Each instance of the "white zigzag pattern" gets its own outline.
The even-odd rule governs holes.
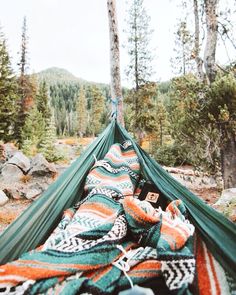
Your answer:
[[[164,277],[165,277],[166,283],[170,290],[178,289],[182,287],[184,284],[188,284],[193,282],[195,271],[195,259],[185,259],[181,260],[162,261],[162,269]]]
[[[64,252],[76,252],[84,250],[89,249],[101,243],[106,241],[119,240],[125,236],[127,232],[127,223],[124,215],[120,215],[115,221],[115,222],[111,230],[103,237],[96,240],[85,240],[75,237],[69,237],[69,239],[63,241],[54,247],[53,248],[53,249]]]

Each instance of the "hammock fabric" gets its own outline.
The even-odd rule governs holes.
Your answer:
[[[197,245],[197,269],[201,269],[205,264],[209,272],[209,264],[214,270],[213,266],[228,274],[232,278],[236,278],[236,260],[235,256],[236,242],[236,230],[235,225],[203,202],[175,180],[151,158],[134,142],[126,130],[113,121],[97,139],[89,147],[80,158],[71,165],[48,189],[40,198],[36,201],[12,224],[3,233],[0,238],[0,258],[2,264],[18,258],[21,254],[30,250],[44,243],[60,219],[62,212],[66,209],[71,207],[83,199],[83,194],[86,176],[94,163],[94,155],[98,159],[102,159],[114,143],[121,143],[126,140],[130,140],[138,157],[142,175],[147,179],[153,182],[156,186],[169,201],[180,199],[186,207],[191,221],[197,230],[200,242]],[[102,184],[102,178],[99,179],[99,175],[95,173],[87,182],[85,188],[92,193],[94,181]],[[123,179],[126,183],[125,188],[128,190],[135,187],[135,176],[131,179]],[[217,286],[217,271],[212,273],[215,273],[214,280],[219,291],[217,294],[222,294],[219,284]],[[129,198],[124,202],[129,209],[132,202]],[[75,280],[71,280],[76,284],[85,284],[81,279]],[[32,255],[41,256],[40,252],[35,251],[34,254],[25,254],[26,260],[28,255]],[[203,280],[198,276],[198,287]],[[75,213],[67,211],[67,217]],[[231,287],[234,289],[234,280],[232,279]],[[137,163],[133,163],[137,170],[139,169]],[[132,221],[126,218],[132,228]],[[115,188],[108,187],[107,189],[111,191]],[[138,231],[139,227],[135,226],[134,230]],[[119,251],[115,250],[115,258]],[[129,247],[129,245],[124,245],[124,248]],[[207,294],[202,291],[200,294]],[[102,229],[103,233],[107,229]],[[208,284],[213,283],[208,280]],[[93,231],[89,234],[95,234]],[[48,240],[45,245],[49,244]],[[207,286],[203,284],[203,288]]]

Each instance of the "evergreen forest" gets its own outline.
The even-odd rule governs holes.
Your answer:
[[[236,48],[234,15],[236,8],[232,0],[232,9],[225,7],[223,1],[209,0],[180,1],[183,6],[183,14],[176,25],[176,47],[172,62],[175,74],[173,78],[166,82],[153,81],[151,74],[159,69],[153,67],[153,53],[149,43],[152,38],[152,29],[150,25],[150,18],[145,8],[145,0],[132,0],[127,10],[127,41],[125,45],[129,58],[125,74],[131,86],[122,89],[125,127],[147,151],[161,164],[168,166],[177,166],[186,164],[193,165],[196,169],[214,174],[222,174],[225,188],[236,186]],[[29,154],[32,150],[31,146],[44,153],[51,151],[46,157],[53,162],[60,158],[50,145],[59,137],[97,137],[111,119],[111,102],[110,85],[90,82],[74,76],[65,69],[53,67],[37,73],[32,73],[28,70],[30,53],[28,43],[27,19],[23,18],[23,22],[19,58],[16,72],[13,68],[4,29],[0,28],[0,141],[5,142],[13,142]],[[230,46],[235,50],[234,58],[224,65],[216,62],[215,51],[220,44],[226,48]]]

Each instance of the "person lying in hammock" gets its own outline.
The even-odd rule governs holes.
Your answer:
[[[155,284],[165,285],[166,290],[173,292],[186,289],[193,280],[195,271],[195,262],[191,246],[191,238],[194,232],[194,227],[185,218],[185,207],[180,200],[172,201],[164,211],[160,208],[156,209],[148,202],[138,200],[138,186],[140,182],[140,166],[138,158],[130,142],[126,142],[122,145],[114,144],[102,160],[96,162],[87,176],[84,189],[85,198],[73,208],[69,208],[65,211],[61,221],[45,243],[36,249],[24,254],[17,260],[0,266],[0,294],[81,294],[86,291],[92,294],[115,294],[136,284],[143,285],[155,279]],[[162,288],[158,287],[159,293]]]

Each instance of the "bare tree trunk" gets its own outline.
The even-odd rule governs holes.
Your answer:
[[[183,64],[183,75],[187,74],[186,73],[186,60],[185,45],[183,41],[182,46],[182,50],[183,56],[182,54]]]
[[[116,5],[115,0],[107,0],[108,14],[109,23],[110,41],[110,58],[111,80],[111,95],[112,101],[117,101],[118,105],[117,110],[117,120],[123,127],[124,125],[123,110],[123,102],[121,86],[120,75],[120,62],[119,43],[118,26],[116,14]]]
[[[224,185],[224,189],[235,187],[236,187],[236,141],[235,134],[228,132],[227,132],[226,136],[224,136],[225,143],[221,151],[221,166],[223,179]]]
[[[194,8],[195,29],[195,33],[194,48],[194,56],[197,67],[197,72],[200,79],[202,80],[204,79],[203,66],[203,61],[200,57],[200,34],[199,19],[198,4],[198,0],[193,0]]]
[[[217,34],[218,25],[217,16],[216,12],[218,3],[219,0],[204,0],[204,5],[206,17],[207,36],[204,57],[204,64],[208,80],[210,83],[214,81],[216,74],[215,53],[216,55]]]

